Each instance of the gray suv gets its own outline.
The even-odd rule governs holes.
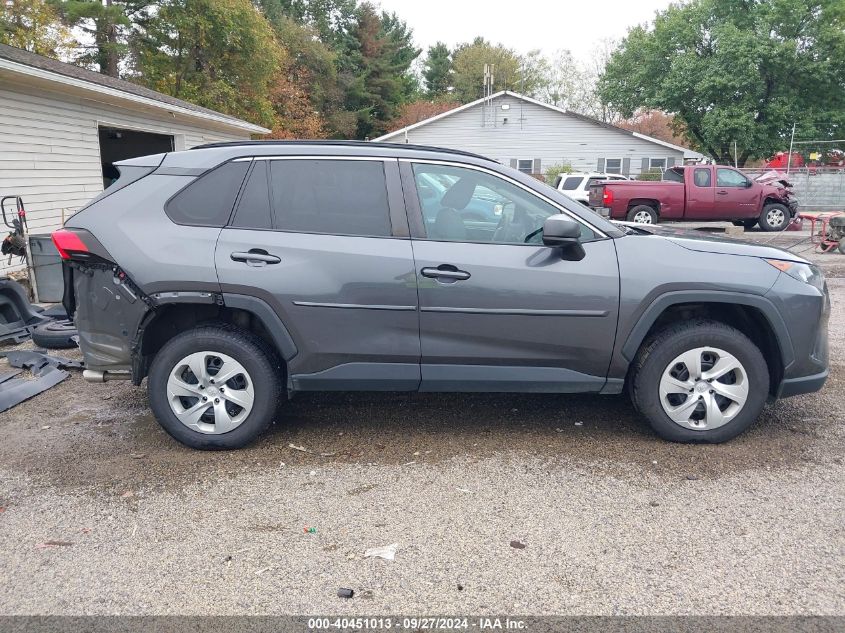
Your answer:
[[[282,398],[301,391],[352,390],[446,392],[627,393],[660,437],[681,442],[722,442],[737,436],[755,420],[767,400],[820,390],[828,375],[827,330],[829,299],[822,273],[806,260],[783,250],[652,227],[612,224],[547,185],[481,156],[430,147],[350,142],[272,142],[226,143],[123,161],[120,179],[53,235],[65,263],[65,305],[75,316],[89,381],[147,378],[150,405],[164,429],[183,444],[202,449],[240,448],[271,425]]]

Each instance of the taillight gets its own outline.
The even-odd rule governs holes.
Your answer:
[[[77,254],[83,253],[88,254],[89,249],[76,233],[65,229],[61,229],[52,233],[52,240],[58,251],[62,259],[67,260],[71,259]]]
[[[613,195],[613,191],[605,187],[603,191],[603,206],[609,206],[613,203],[614,199]]]

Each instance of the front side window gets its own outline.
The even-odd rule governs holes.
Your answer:
[[[546,218],[560,212],[558,208],[513,183],[487,173],[462,167],[416,163],[413,167],[427,238],[440,241],[479,242],[502,244],[542,244],[542,228]],[[441,193],[433,195],[427,184],[432,179],[442,180],[444,176],[453,183]],[[595,236],[592,230],[582,224],[582,239],[589,239]]]
[[[605,169],[606,173],[610,173],[621,174],[622,163],[622,159],[607,159],[605,165]]]
[[[385,237],[392,235],[384,169],[382,161],[323,159],[270,160],[271,194],[275,229],[285,231],[360,236]],[[436,195],[437,185],[433,183],[432,188]]]
[[[732,169],[722,168],[717,168],[717,186],[722,187],[745,187],[748,180],[744,175]]]
[[[167,215],[178,224],[201,226],[222,227],[227,223],[250,163],[246,161],[236,161],[224,164],[204,174],[170,199],[165,208]]]

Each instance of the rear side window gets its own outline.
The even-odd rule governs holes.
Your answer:
[[[563,182],[560,188],[562,190],[569,190],[569,191],[577,189],[583,179],[580,177],[567,177]]]
[[[268,178],[268,162],[257,159],[245,185],[232,223],[232,227],[255,229],[268,229],[272,228]]]
[[[251,164],[247,161],[239,161],[226,163],[201,176],[173,197],[167,204],[165,210],[170,219],[179,224],[202,226],[221,227],[227,223],[248,167]]]
[[[694,184],[698,187],[711,187],[711,171],[708,169],[694,169]]]
[[[276,160],[270,162],[272,201],[275,229],[284,231],[382,237],[391,235],[391,228],[384,168],[381,161],[314,159],[297,160]]]

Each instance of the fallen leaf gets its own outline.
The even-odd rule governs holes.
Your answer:
[[[134,493],[130,490],[128,490],[121,494],[121,498],[130,498],[134,496]]]
[[[298,446],[290,442],[289,447],[291,449],[302,452],[310,452],[303,446]]]
[[[510,543],[510,547],[517,549],[525,549],[526,545],[520,541],[516,540],[512,540]]]

